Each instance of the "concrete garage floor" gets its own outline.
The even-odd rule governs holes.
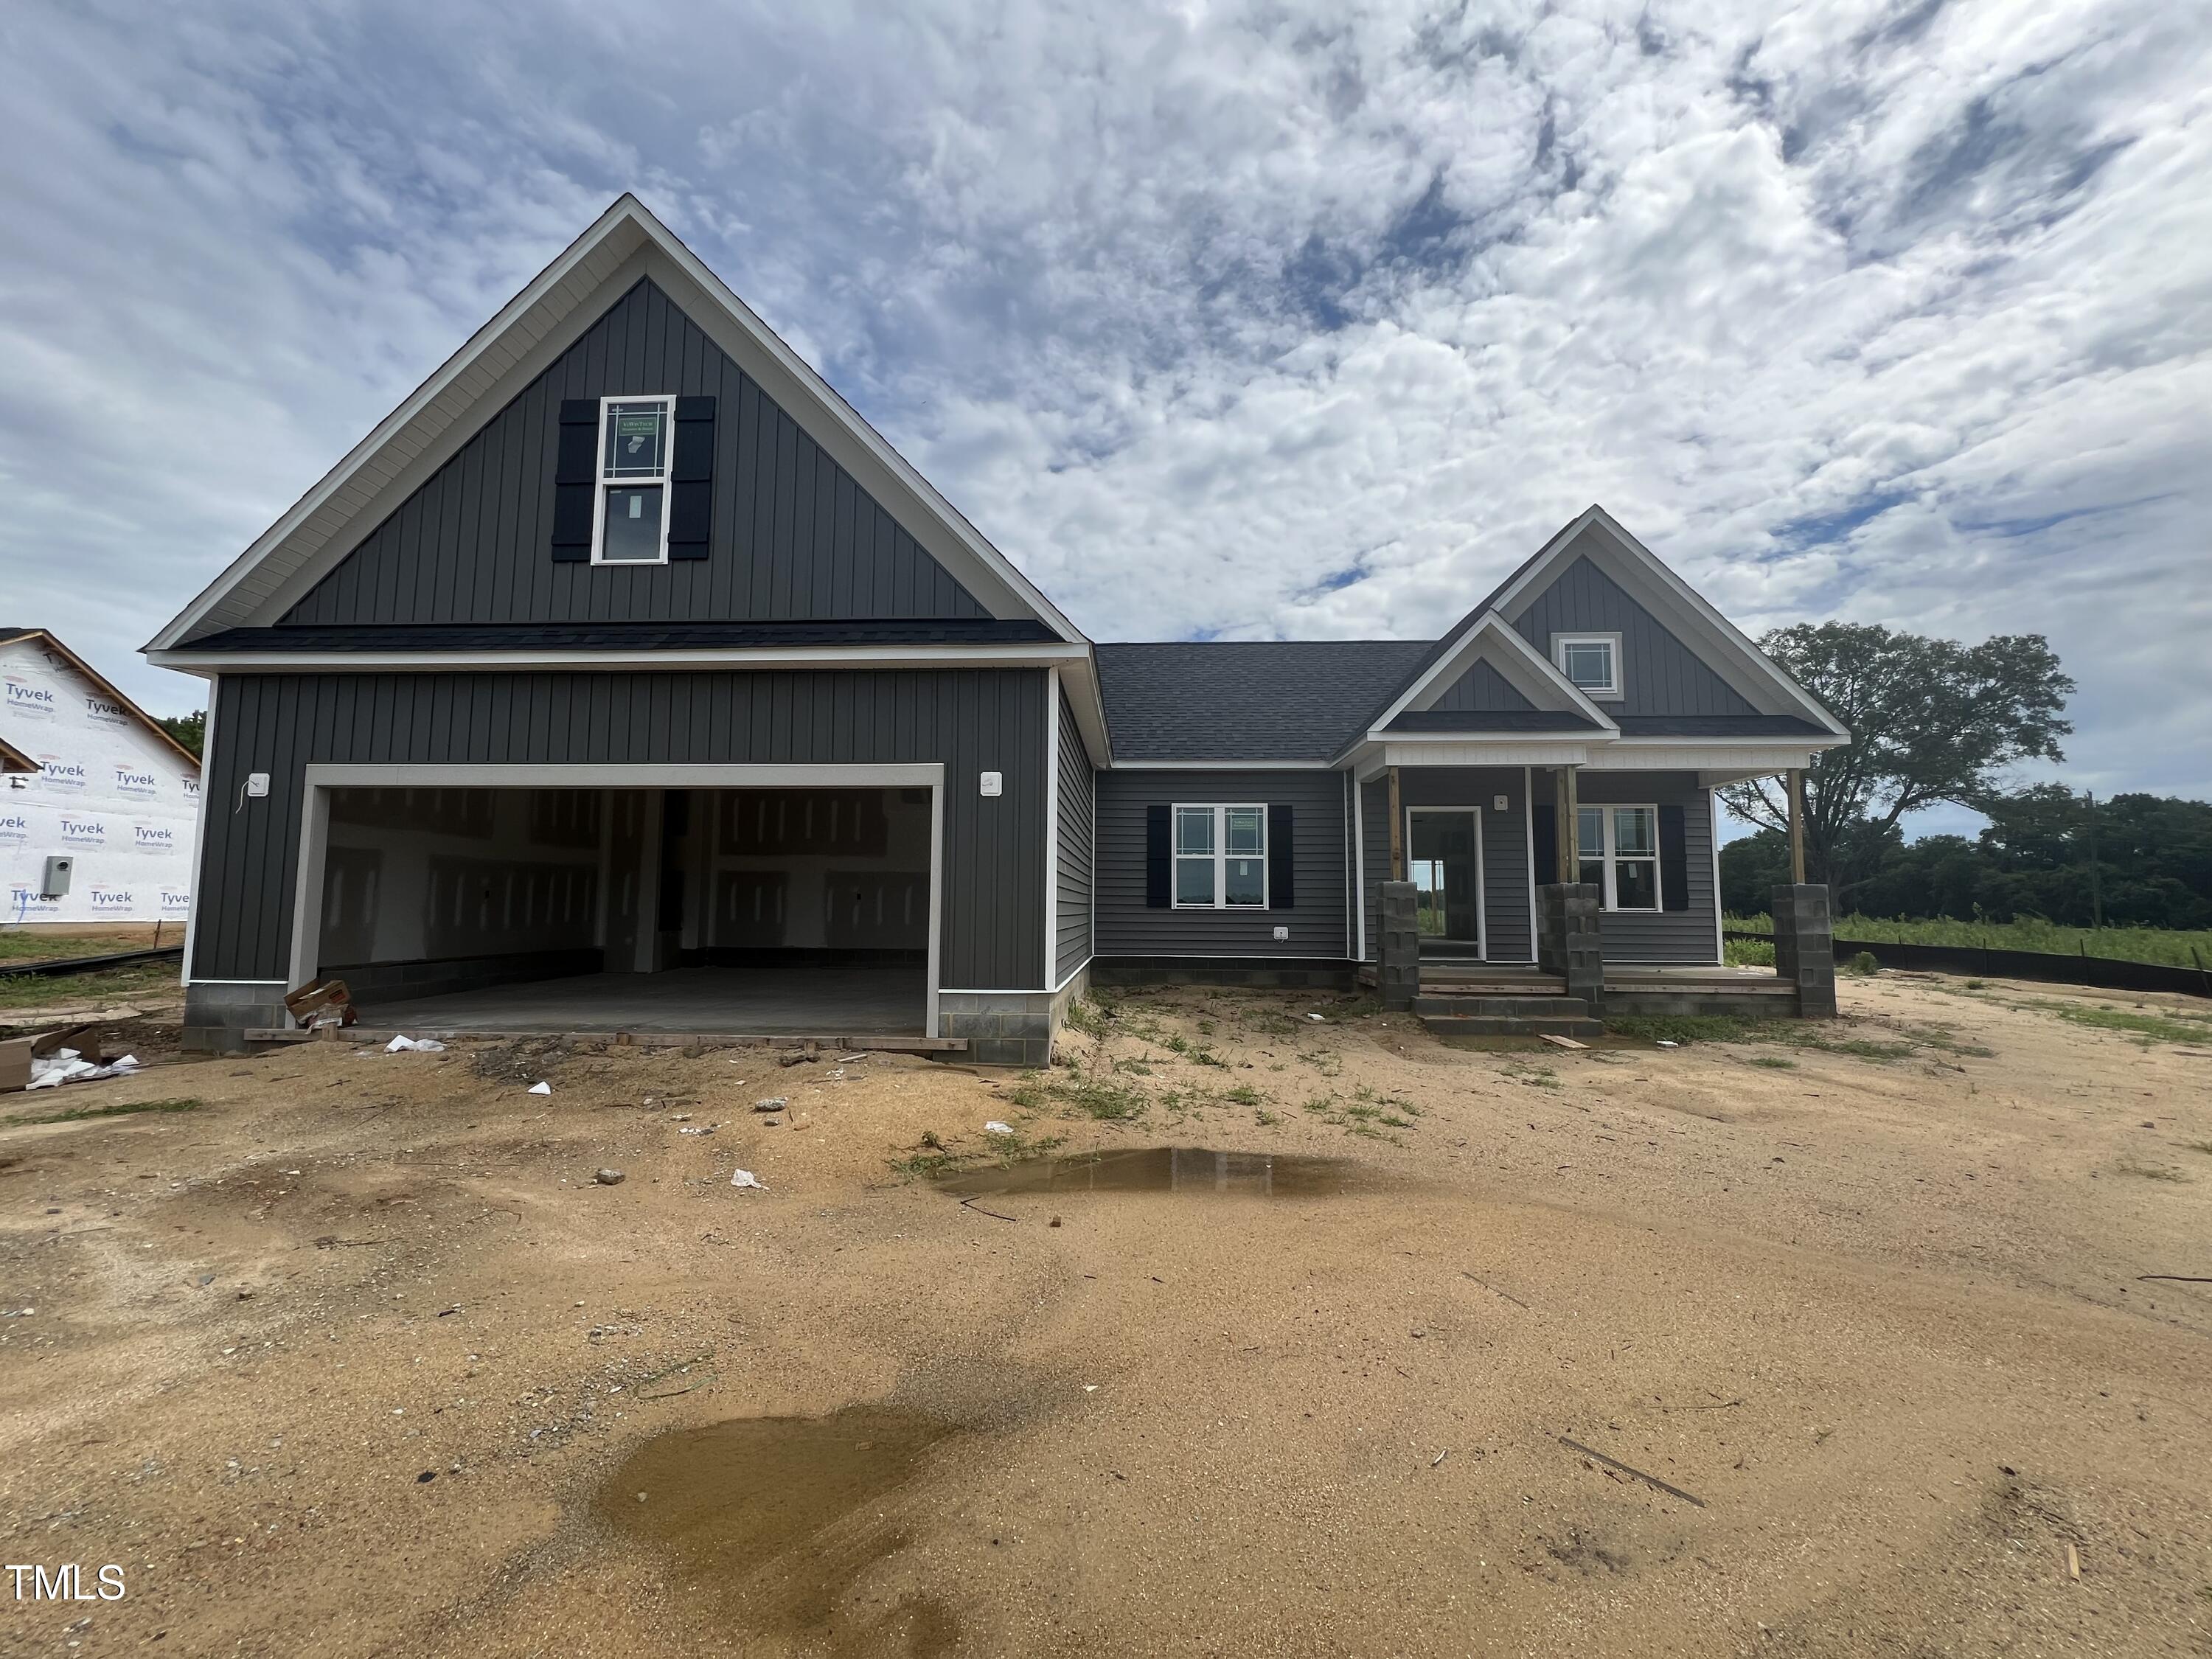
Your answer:
[[[477,991],[401,1001],[362,1001],[361,1020],[374,1028],[447,1032],[536,1032],[629,1031],[768,1036],[918,1036],[922,1032],[927,980],[922,969],[901,966],[858,966],[835,968],[690,968],[649,975],[603,973],[505,985]]]

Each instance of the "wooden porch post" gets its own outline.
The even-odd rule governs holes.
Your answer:
[[[1804,833],[1804,807],[1803,772],[1802,769],[1790,769],[1787,774],[1789,807],[1789,842],[1792,884],[1806,885],[1807,873]]]
[[[1570,884],[1580,884],[1579,848],[1576,768],[1565,764],[1555,770],[1555,866],[1561,881]]]
[[[1389,826],[1389,842],[1390,879],[1395,882],[1406,880],[1403,813],[1401,805],[1399,767],[1393,765],[1387,768]]]

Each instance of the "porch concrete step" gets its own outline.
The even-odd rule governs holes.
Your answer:
[[[1558,1036],[1587,1042],[1603,1036],[1603,1024],[1595,1018],[1503,1015],[1424,1015],[1422,1023],[1437,1036]]]
[[[1425,994],[1526,996],[1559,996],[1565,994],[1565,981],[1554,978],[1529,976],[1516,977],[1484,974],[1441,974],[1425,968],[1419,981]]]
[[[1425,990],[1413,1001],[1413,1012],[1421,1017],[1476,1017],[1561,1019],[1589,1018],[1591,1015],[1585,999],[1561,994],[1431,994]]]

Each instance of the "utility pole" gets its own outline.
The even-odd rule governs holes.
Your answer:
[[[2093,930],[2101,931],[2102,923],[2100,884],[2098,854],[2097,806],[2093,790],[2085,792],[2087,805],[2087,827],[2090,889],[2093,913]]]

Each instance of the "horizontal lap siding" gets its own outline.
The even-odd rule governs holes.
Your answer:
[[[1655,617],[1587,558],[1577,558],[1514,620],[1514,627],[1548,659],[1554,633],[1620,633],[1624,698],[1599,704],[1607,714],[1635,715],[1708,715],[1750,714],[1758,712]]]
[[[982,617],[988,613],[651,282],[641,280],[340,562],[283,620],[291,623],[505,623]],[[717,398],[710,557],[625,568],[550,559],[551,513],[559,404],[563,399],[659,393]]]
[[[1713,830],[1709,792],[1698,786],[1695,774],[1601,772],[1584,769],[1577,774],[1577,800],[1583,805],[1620,804],[1680,805],[1684,809],[1689,907],[1686,910],[1636,913],[1607,912],[1601,917],[1601,949],[1607,963],[1667,963],[1709,964],[1717,962],[1717,898],[1713,886]]]
[[[1064,693],[1055,696],[1060,729],[1057,870],[1054,984],[1058,983],[1091,956],[1095,774]]]
[[[1345,951],[1346,895],[1342,779],[1330,771],[1149,772],[1116,769],[1097,775],[1097,948],[1098,955],[1341,957]],[[1152,908],[1146,905],[1146,808],[1154,804],[1289,803],[1293,808],[1295,905],[1289,910],[1210,910]],[[1272,930],[1285,926],[1289,939],[1277,943]]]
[[[940,979],[945,988],[1027,988],[1043,985],[1044,674],[1036,669],[907,672],[240,675],[222,678],[220,725],[208,771],[191,972],[202,980],[279,980],[287,974],[306,767],[312,763],[592,764],[607,768],[605,784],[619,786],[624,765],[653,763],[942,763],[945,775]],[[247,773],[270,774],[269,797],[240,801]],[[977,777],[986,769],[1004,774],[1004,794],[981,799]]]

